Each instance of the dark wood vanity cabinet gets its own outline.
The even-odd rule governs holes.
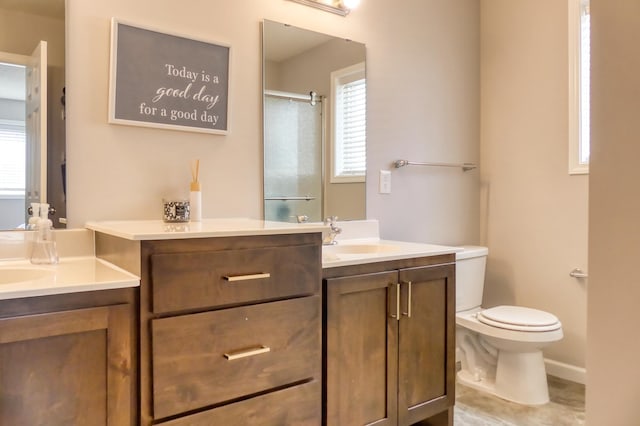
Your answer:
[[[455,384],[455,269],[453,254],[425,258],[325,269],[323,282],[325,319],[325,361],[326,387],[324,391],[324,423],[329,426],[374,424],[379,425],[452,424]]]
[[[134,322],[135,289],[121,289],[7,300],[0,301],[0,425],[49,425],[118,426],[135,424],[136,415],[135,402],[136,387]]]
[[[97,239],[101,254],[112,262],[124,266],[125,259],[117,260],[115,253],[138,253],[141,280],[140,295],[140,423],[144,425],[160,424],[165,425],[320,425],[322,378],[321,233],[159,240],[135,242],[101,235]]]

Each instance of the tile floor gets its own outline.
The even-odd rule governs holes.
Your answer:
[[[550,402],[542,406],[524,406],[506,401],[496,397],[482,393],[458,383],[456,385],[456,404],[454,414],[454,426],[576,426],[585,424],[585,413],[584,409],[585,393],[584,385],[563,380],[552,376],[548,376]]]

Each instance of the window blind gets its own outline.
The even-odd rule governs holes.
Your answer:
[[[338,162],[339,167],[337,171],[337,175],[342,176],[364,176],[366,171],[366,83],[365,79],[359,79],[342,85],[339,96],[341,109],[340,140],[339,144],[340,148],[339,153],[341,158]]]
[[[26,160],[25,129],[24,125],[18,124],[5,120],[0,120],[0,196],[20,196],[24,195],[25,189],[25,170]]]

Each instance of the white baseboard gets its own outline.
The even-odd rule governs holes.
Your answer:
[[[544,361],[547,374],[566,380],[582,384],[586,384],[586,369],[557,361],[544,358]]]

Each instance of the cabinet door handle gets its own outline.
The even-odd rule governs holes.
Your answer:
[[[238,359],[244,358],[270,352],[270,348],[261,344],[260,346],[248,349],[236,351],[224,354],[224,356],[227,360],[232,361]]]
[[[407,284],[407,308],[405,312],[401,313],[409,318],[411,317],[412,297],[412,283],[413,282],[409,281],[403,284]]]
[[[393,304],[395,309],[395,313],[391,312],[390,314],[391,317],[394,318],[398,321],[400,320],[400,292],[401,288],[399,283],[393,283],[389,286],[392,292],[395,286],[395,301],[391,303],[391,297],[390,300],[390,304]],[[391,307],[390,306],[390,311],[391,311]]]
[[[257,279],[261,279],[270,278],[270,273],[255,273],[257,274],[235,275],[226,275],[222,277],[227,281],[231,282],[240,281],[244,281]]]

